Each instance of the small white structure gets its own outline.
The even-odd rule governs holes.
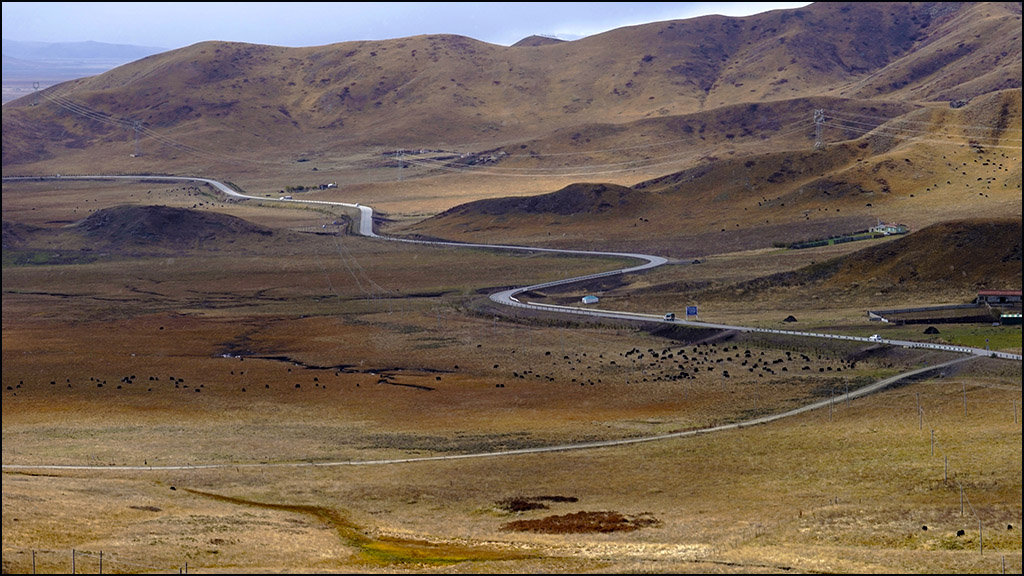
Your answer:
[[[879,222],[876,226],[870,229],[870,232],[882,234],[887,236],[905,234],[909,232],[909,228],[903,224],[895,223],[885,223]]]
[[[585,304],[595,304],[599,301],[598,297],[591,295],[587,295],[582,298],[582,303]]]

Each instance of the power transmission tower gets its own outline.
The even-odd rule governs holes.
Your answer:
[[[133,157],[139,157],[140,155],[139,143],[140,131],[141,122],[137,120],[134,123],[134,152]]]
[[[820,149],[824,147],[822,139],[822,126],[824,119],[824,109],[819,109],[814,111],[814,117],[816,141],[814,147],[816,149]]]

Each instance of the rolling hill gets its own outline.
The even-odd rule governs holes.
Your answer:
[[[55,228],[25,224],[3,220],[3,245],[6,259],[26,264],[40,251],[62,254],[57,259],[50,257],[48,261],[72,262],[92,258],[101,254],[107,258],[131,258],[143,256],[226,250],[245,251],[280,238],[283,234],[231,215],[193,209],[158,205],[121,205],[95,211],[76,223]]]
[[[866,292],[902,292],[910,298],[923,293],[937,293],[947,289],[951,284],[977,290],[1019,289],[1022,258],[1020,219],[980,220],[950,221],[930,226],[916,233],[793,271],[742,283],[729,289],[754,290],[816,285],[821,292],[826,293],[852,286],[862,286]],[[946,255],[954,249],[961,257],[952,262]]]
[[[57,155],[66,163],[81,155],[117,167],[111,155],[125,158],[136,121],[144,128],[143,135],[174,140],[146,148],[154,159],[182,170],[207,165],[230,170],[233,161],[260,162],[272,153],[288,159],[350,157],[368,149],[445,147],[468,152],[551,136],[566,129],[576,133],[593,124],[625,125],[654,118],[669,126],[679,115],[706,113],[747,103],[798,102],[805,122],[812,118],[806,98],[877,101],[877,105],[943,103],[1021,86],[1020,3],[818,3],[803,9],[775,11],[745,18],[706,17],[623,28],[571,42],[528,42],[505,48],[458,36],[430,35],[375,42],[350,42],[311,48],[285,48],[237,43],[207,42],[147,57],[98,76],[69,82],[46,91],[46,107],[25,98],[4,109],[4,171],[26,171]],[[704,133],[745,135],[738,125],[705,123]],[[603,134],[586,148],[601,149],[623,141],[623,135]]]
[[[881,221],[900,221],[915,230],[955,217],[1001,217],[1020,212],[1021,185],[1020,152],[1012,146],[1020,128],[1020,91],[1004,91],[978,98],[971,106],[955,110],[938,108],[909,115],[853,140],[821,148],[706,160],[690,169],[616,189],[613,200],[596,200],[610,189],[605,184],[573,185],[546,195],[515,200],[482,200],[462,205],[403,228],[405,232],[434,237],[462,239],[470,237],[501,243],[527,242],[560,247],[588,247],[615,246],[631,250],[652,249],[678,257],[759,248],[776,244],[865,230]],[[1006,127],[991,130],[987,145],[945,145],[943,137],[961,137],[957,128],[966,123]],[[901,140],[901,134],[912,131],[923,122],[932,130],[930,138]]]
[[[388,232],[465,240],[657,251],[681,257],[752,248],[862,229],[880,220],[901,221],[916,230],[954,217],[998,217],[1021,212],[1021,3],[817,3],[801,9],[773,11],[745,18],[709,17],[630,26],[568,43],[534,36],[507,48],[457,36],[434,35],[303,48],[209,42],[150,56],[100,75],[62,84],[3,108],[3,170],[5,175],[87,172],[213,174],[254,191],[273,190],[314,178],[340,182],[338,190],[314,195],[326,199],[358,195],[366,203],[385,207]],[[428,208],[412,209],[405,198],[432,196]]]

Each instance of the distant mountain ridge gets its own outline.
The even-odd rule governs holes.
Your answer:
[[[166,51],[166,48],[132,45],[104,43],[92,41],[78,42],[40,42],[18,41],[2,39],[3,56],[28,61],[50,62],[57,60],[88,61],[92,60],[115,61],[126,63],[151,55]]]
[[[37,89],[43,89],[58,83],[101,74],[119,66],[165,51],[164,48],[104,43],[91,41],[83,42],[38,42],[2,40],[2,68],[3,100],[4,104]]]

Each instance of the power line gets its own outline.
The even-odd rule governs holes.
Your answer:
[[[829,124],[832,126],[837,126],[855,129],[863,128],[867,131],[878,129],[897,131],[903,133],[926,135],[933,136],[937,135],[941,136],[945,135],[951,138],[969,138],[974,140],[983,139],[995,140],[997,141],[1006,140],[1020,142],[1021,138],[1013,138],[997,136],[955,134],[932,130],[918,130],[901,126],[903,120],[894,120],[890,122],[879,124],[875,124],[851,120],[837,119],[844,124]],[[987,131],[991,131],[991,128],[986,128]]]
[[[871,120],[878,120],[875,125],[894,121],[898,121],[903,124],[919,124],[923,126],[935,126],[936,122],[925,120],[913,120],[900,117],[896,118],[862,114],[851,112],[832,110],[827,110],[828,115],[835,118],[859,118]],[[942,123],[942,127],[970,130],[974,129],[979,130],[991,130],[995,127],[986,125],[967,125]],[[1011,129],[1010,130],[1020,132],[1021,128]]]
[[[914,138],[917,142],[940,144],[981,144],[991,148],[1021,149],[1019,145],[1003,144],[1003,142],[1021,142],[1021,138],[1016,138],[1009,135],[991,135],[998,127],[983,125],[963,125],[898,118],[888,118],[841,112],[836,113],[830,112],[828,116],[836,122],[822,122],[826,126],[862,134],[874,134],[907,139]],[[970,134],[969,131],[983,131],[987,134]],[[1021,129],[1003,129],[1012,133]],[[945,131],[951,129],[960,130],[961,133]]]
[[[979,143],[980,138],[967,138],[955,135],[944,135],[949,139],[931,139],[920,137],[923,134],[942,138],[943,134],[933,134],[914,131],[901,130],[897,127],[889,126],[861,127],[825,122],[825,126],[856,132],[863,135],[878,135],[907,140],[913,139],[915,142],[945,145],[959,145],[980,144],[988,148],[998,148],[1020,150],[1021,145],[1006,145],[995,143]],[[989,138],[998,142],[997,138]]]

